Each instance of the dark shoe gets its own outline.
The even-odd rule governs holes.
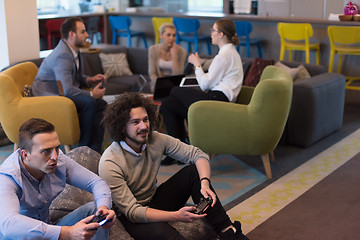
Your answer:
[[[226,231],[227,232],[220,233],[218,237],[219,237],[220,240],[250,240],[242,233],[241,229],[241,225],[239,221],[235,221],[233,224],[233,225],[236,229],[236,233],[233,232],[235,231],[231,228]]]
[[[164,166],[168,166],[176,163],[178,161],[170,157],[167,157],[161,161],[161,165]]]

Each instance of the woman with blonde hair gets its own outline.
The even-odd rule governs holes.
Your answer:
[[[170,23],[165,23],[161,25],[159,33],[160,33],[160,38],[162,41],[162,43],[151,46],[149,50],[149,74],[151,81],[151,89],[153,93],[155,85],[157,77],[183,74],[185,62],[187,54],[185,49],[175,43],[176,39],[176,29],[174,25]]]
[[[220,19],[214,23],[211,29],[211,34],[212,44],[219,46],[219,52],[214,58],[209,68],[207,74],[203,71],[198,53],[192,54],[188,57],[188,61],[194,65],[196,78],[199,84],[200,90],[196,88],[189,88],[177,87],[172,90],[169,97],[164,100],[159,111],[162,113],[168,134],[174,137],[178,138],[182,141],[186,141],[186,134],[184,124],[184,120],[187,116],[188,109],[192,103],[202,100],[213,100],[231,102],[235,102],[241,88],[243,80],[243,73],[242,62],[239,54],[235,48],[239,43],[234,22],[229,19]]]

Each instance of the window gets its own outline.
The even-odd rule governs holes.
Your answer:
[[[59,12],[60,6],[60,1],[58,0],[37,0],[37,6],[38,14],[55,14]]]
[[[191,12],[211,12],[222,13],[223,11],[223,0],[188,0],[188,11]]]

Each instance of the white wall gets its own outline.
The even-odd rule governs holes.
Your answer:
[[[37,14],[36,0],[0,0],[0,69],[10,64],[15,62],[39,57],[40,48],[38,23]]]

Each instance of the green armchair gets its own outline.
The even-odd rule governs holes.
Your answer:
[[[37,66],[31,62],[24,62],[13,66],[2,72],[0,72],[0,121],[7,136],[14,144],[15,142],[14,148],[17,148],[18,138],[18,131],[20,126],[26,121],[31,118],[42,118],[54,124],[60,139],[61,144],[65,145],[66,152],[70,151],[70,146],[77,144],[80,138],[80,128],[75,104],[68,98],[61,96],[27,97],[23,97],[22,93],[25,85],[32,85],[38,70]]]
[[[274,66],[267,66],[263,72],[259,83],[255,88],[243,87],[239,95],[236,103],[232,103],[216,101],[200,101],[191,105],[188,112],[188,126],[190,143],[210,154],[261,155],[267,177],[272,178],[269,156],[273,151],[277,145],[283,132],[289,112],[292,98],[292,92],[293,86],[292,79],[289,74]]]

